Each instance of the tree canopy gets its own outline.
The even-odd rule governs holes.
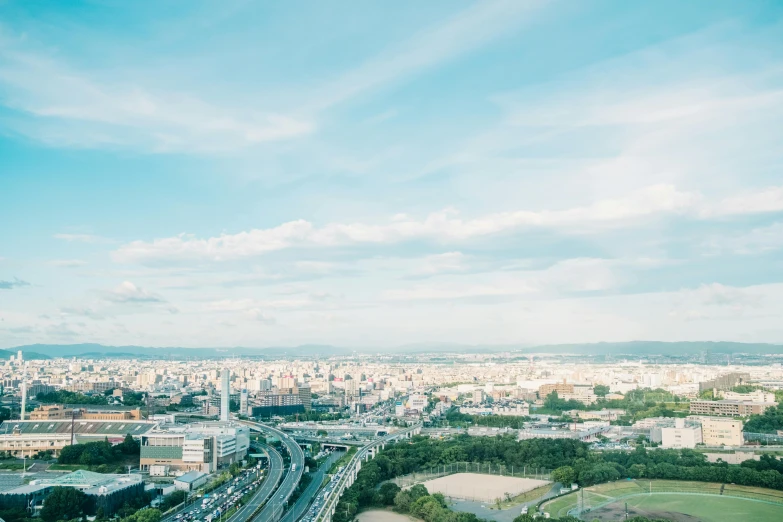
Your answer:
[[[84,514],[88,496],[79,489],[67,487],[55,487],[50,494],[46,497],[40,514],[42,519],[47,522],[54,522],[58,520],[69,520],[79,518]]]

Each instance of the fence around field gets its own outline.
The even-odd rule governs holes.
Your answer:
[[[576,507],[569,510],[567,514],[578,517],[622,500],[635,497],[657,495],[683,495],[716,496],[767,503],[783,507],[783,492],[758,488],[716,483],[705,483],[685,481],[647,481],[641,480],[604,484],[587,488],[577,492]]]
[[[434,479],[460,473],[472,473],[544,480],[551,481],[550,474],[551,470],[544,468],[510,466],[469,462],[455,463],[435,466],[390,480],[402,488],[411,486]]]

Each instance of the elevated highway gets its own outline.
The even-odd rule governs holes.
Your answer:
[[[251,499],[235,513],[227,519],[227,522],[243,522],[250,519],[255,512],[268,500],[277,488],[284,471],[284,462],[282,456],[273,448],[266,445],[258,444],[261,450],[265,452],[268,456],[269,464],[267,474],[261,485]]]
[[[280,430],[264,424],[250,421],[239,421],[254,430],[274,436],[280,439],[290,458],[290,465],[287,470],[281,467],[282,480],[268,498],[262,508],[253,515],[247,514],[251,518],[237,519],[237,522],[247,520],[257,520],[261,522],[277,522],[281,517],[290,498],[302,477],[304,466],[304,453],[296,441]]]
[[[331,522],[333,516],[340,498],[345,489],[351,486],[355,480],[363,462],[370,460],[388,443],[398,439],[409,438],[421,432],[421,422],[413,426],[408,427],[386,435],[367,444],[358,451],[347,465],[340,476],[336,485],[325,500],[323,505],[315,516],[313,520],[317,522]]]

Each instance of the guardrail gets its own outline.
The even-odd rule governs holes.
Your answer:
[[[368,453],[376,447],[403,436],[407,437],[409,433],[420,430],[422,425],[420,423],[413,426],[384,436],[362,447],[354,456],[345,467],[344,472],[337,485],[332,491],[315,517],[315,522],[327,522],[331,520],[331,516],[335,509],[338,502],[347,486],[350,477],[352,479],[357,465]]]

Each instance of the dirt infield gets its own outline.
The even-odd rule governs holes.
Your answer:
[[[423,484],[430,493],[438,492],[448,497],[485,502],[493,502],[499,498],[503,500],[509,495],[513,497],[541,486],[550,483],[549,481],[493,475],[466,473],[459,473],[423,482]]]

